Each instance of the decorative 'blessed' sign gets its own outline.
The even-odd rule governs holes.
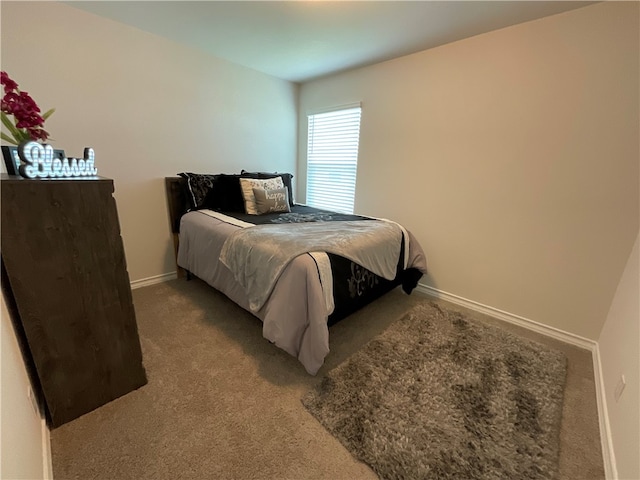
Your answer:
[[[84,149],[84,158],[54,158],[54,148],[47,144],[42,145],[34,141],[21,144],[18,148],[18,153],[20,158],[23,163],[19,166],[19,172],[23,177],[30,178],[57,178],[72,177],[95,176],[97,173],[97,169],[94,165],[95,157],[94,150],[88,147]]]

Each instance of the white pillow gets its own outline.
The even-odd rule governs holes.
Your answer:
[[[253,215],[257,215],[259,214],[256,206],[253,188],[259,188],[269,190],[284,188],[284,185],[281,177],[273,177],[275,178],[264,179],[240,178],[241,189],[245,205],[245,213]]]

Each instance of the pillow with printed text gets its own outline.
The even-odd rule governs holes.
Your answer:
[[[284,212],[290,212],[291,210],[289,204],[288,191],[286,187],[279,189],[266,190],[261,188],[253,188],[253,191],[256,205],[256,209],[259,215],[267,213]]]
[[[240,178],[241,188],[245,205],[245,213],[253,215],[258,215],[253,189],[255,188],[267,190],[275,190],[285,188],[281,177],[274,177],[276,178],[264,179]]]

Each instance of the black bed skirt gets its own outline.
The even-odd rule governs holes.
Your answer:
[[[404,240],[403,242],[395,278],[391,280],[384,279],[352,261],[338,255],[328,254],[332,269],[334,302],[335,306],[333,313],[328,317],[328,324],[331,326],[377,299],[401,284],[404,291],[409,295],[418,283],[423,273],[413,268],[403,270],[404,248]]]

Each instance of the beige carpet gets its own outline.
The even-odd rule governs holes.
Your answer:
[[[376,479],[375,474],[365,465],[360,463],[307,412],[299,399],[330,369],[336,366],[422,299],[418,293],[408,297],[398,289],[331,328],[331,352],[317,377],[309,376],[298,361],[262,338],[260,322],[199,280],[176,280],[133,291],[146,371],[150,381],[147,385],[51,432],[54,479],[69,479]],[[589,352],[489,318],[491,323],[562,350],[569,357],[561,434],[560,479],[604,479],[598,426],[592,358]],[[465,311],[469,316],[482,317],[476,313]]]

